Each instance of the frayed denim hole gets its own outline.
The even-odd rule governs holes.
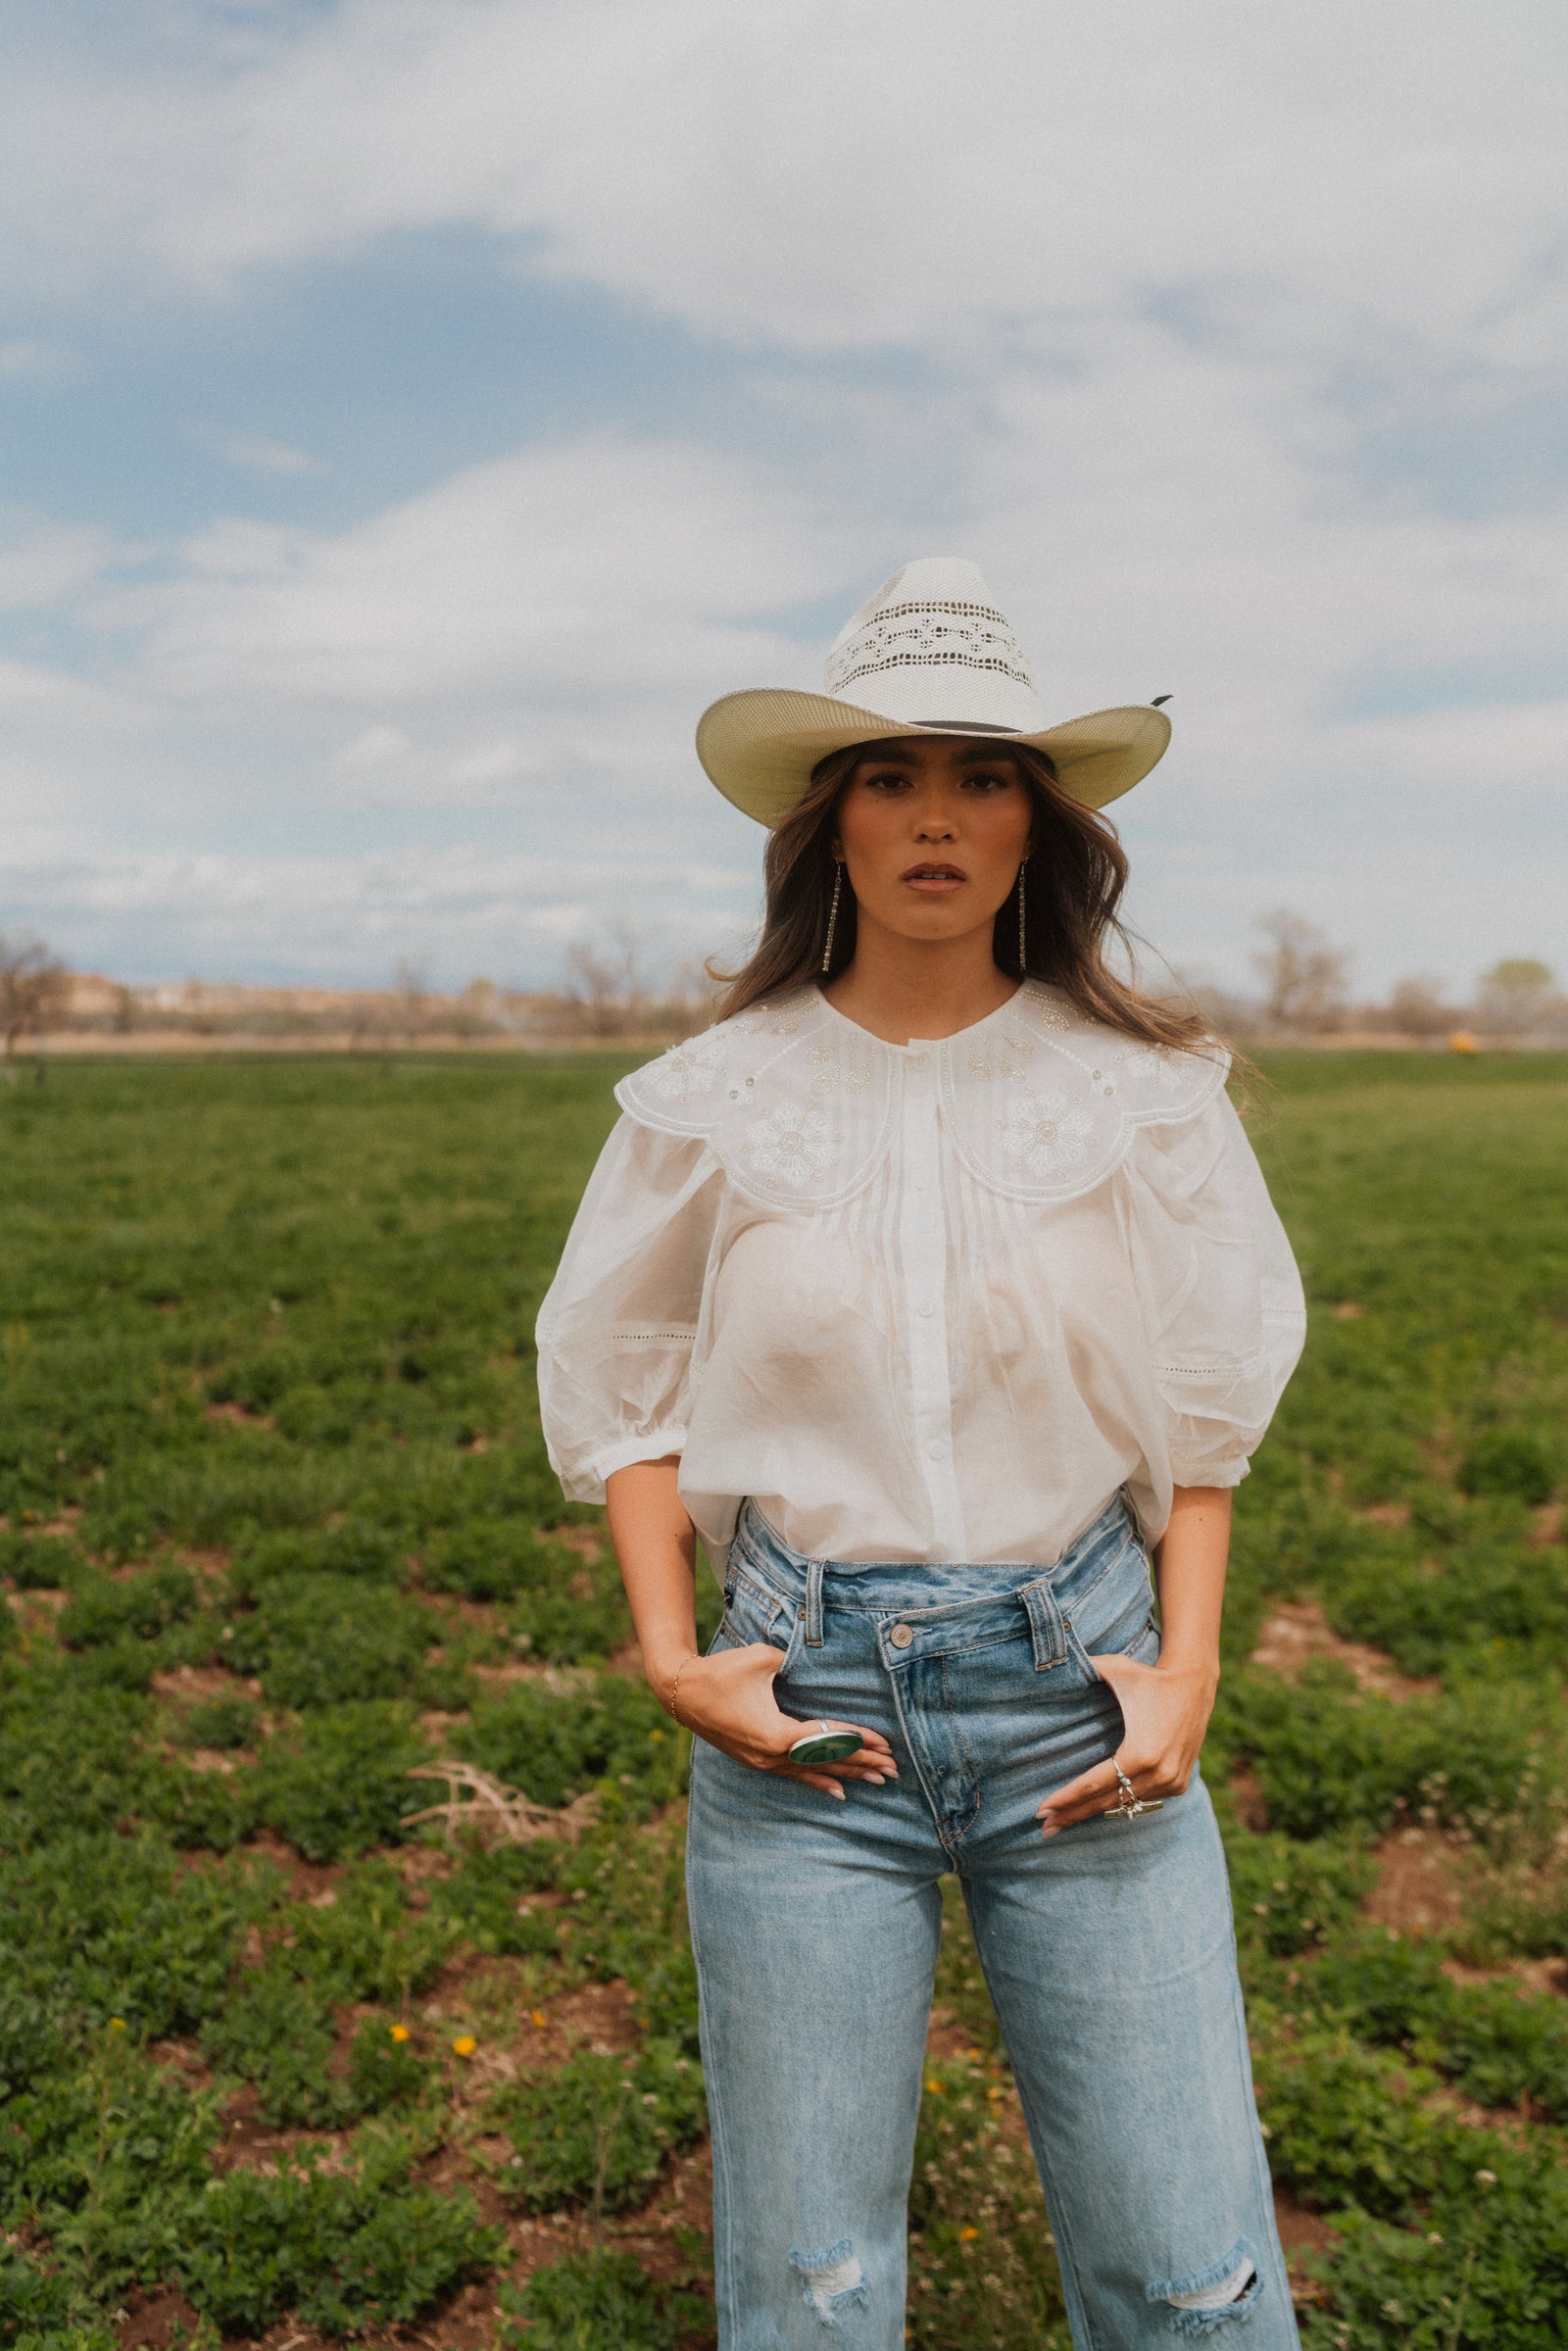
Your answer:
[[[1232,2322],[1244,2322],[1250,2317],[1261,2294],[1263,2281],[1247,2239],[1242,2239],[1224,2258],[1207,2269],[1185,2278],[1155,2280],[1145,2288],[1149,2303],[1166,2303],[1168,2324],[1175,2333],[1207,2334]],[[1175,2298],[1203,2297],[1197,2307],[1175,2305]],[[1241,2291],[1226,2290],[1240,2285]]]
[[[868,2295],[860,2265],[851,2239],[845,2238],[818,2254],[807,2255],[792,2247],[787,2256],[790,2266],[803,2276],[803,2300],[825,2327],[836,2327],[840,2312],[854,2304],[865,2305]]]

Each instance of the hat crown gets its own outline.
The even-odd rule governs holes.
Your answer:
[[[1044,727],[1044,712],[1028,661],[1008,619],[994,600],[979,565],[962,558],[939,557],[912,560],[896,570],[854,614],[830,649],[825,671],[826,692],[904,723],[991,732],[1032,733]]]

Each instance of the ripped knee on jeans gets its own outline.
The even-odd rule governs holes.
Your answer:
[[[806,2254],[792,2247],[787,2256],[790,2266],[803,2277],[803,2298],[824,2326],[836,2326],[840,2312],[854,2304],[865,2304],[868,2295],[859,2261],[850,2238],[844,2238],[820,2253]]]
[[[1149,2302],[1167,2304],[1172,2327],[1177,2331],[1200,2333],[1210,2332],[1230,2322],[1250,2318],[1261,2290],[1262,2280],[1246,2239],[1241,2239],[1223,2258],[1206,2269],[1184,2278],[1160,2279],[1150,2283],[1146,2290]]]

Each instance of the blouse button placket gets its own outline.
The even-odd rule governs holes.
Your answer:
[[[954,1459],[946,1288],[947,1240],[945,1206],[939,1173],[937,1049],[903,1055],[900,1240],[907,1336],[910,1397],[917,1453],[928,1495],[936,1556],[954,1559],[966,1557],[962,1511]]]

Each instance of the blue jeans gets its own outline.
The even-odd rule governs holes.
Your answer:
[[[1148,1561],[1119,1496],[1056,1567],[812,1563],[793,1551],[748,1507],[728,1558],[726,1612],[714,1647],[765,1641],[783,1650],[776,1690],[786,1713],[874,1726],[889,1739],[903,1777],[880,1787],[848,1783],[845,1803],[695,1743],[687,1877],[714,2156],[716,2290],[721,2351],[791,2351],[840,2327],[847,2351],[890,2351],[904,2341],[906,2205],[941,1912],[940,1877],[956,1870],[1020,2094],[1056,2238],[1074,2341],[1084,2351],[1133,2351],[1212,2330],[1255,2351],[1295,2351],[1298,2339],[1252,2095],[1224,1857],[1202,1782],[1135,1821],[1099,1817],[1043,1841],[1034,1813],[1042,1795],[1116,1750],[1122,1714],[1088,1654],[1117,1650],[1151,1663],[1158,1654]]]

